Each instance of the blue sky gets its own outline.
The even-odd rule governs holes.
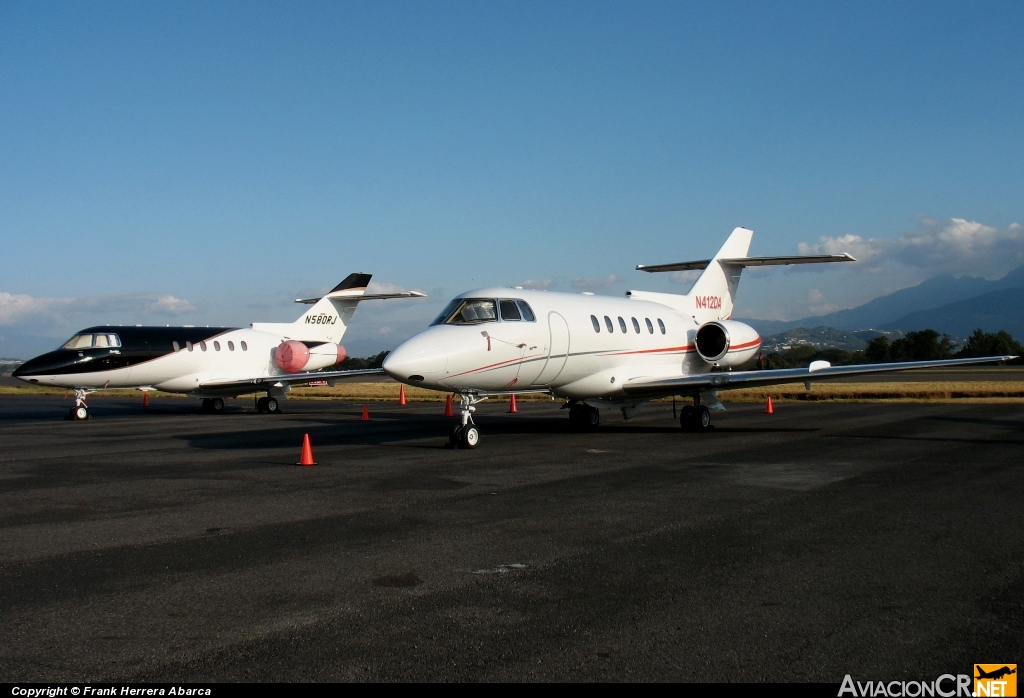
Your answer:
[[[328,288],[353,270],[372,272],[381,289],[425,290],[430,299],[364,307],[345,340],[355,355],[392,347],[427,322],[450,295],[494,282],[619,294],[629,288],[685,292],[686,278],[635,273],[634,265],[686,260],[711,255],[737,224],[755,229],[754,255],[847,249],[866,261],[851,268],[748,273],[741,287],[737,315],[788,319],[855,305],[941,272],[996,277],[1024,262],[1024,54],[1018,45],[1024,10],[1022,3],[682,3],[515,3],[0,2],[0,355],[22,355],[77,329],[97,322],[243,325],[254,320],[285,320],[302,311],[289,301]]]

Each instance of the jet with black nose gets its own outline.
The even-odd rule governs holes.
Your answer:
[[[344,360],[346,353],[340,342],[359,303],[367,300],[422,297],[422,293],[365,294],[371,274],[353,273],[322,297],[295,301],[312,307],[291,323],[252,323],[248,328],[200,327],[95,326],[82,330],[56,350],[31,359],[14,371],[14,377],[32,384],[63,387],[75,390],[75,403],[67,417],[77,420],[89,418],[87,395],[98,390],[124,388],[184,393],[201,399],[204,411],[222,413],[225,398],[246,394],[266,392],[257,402],[259,412],[275,414],[292,386],[323,380],[332,381],[382,373],[380,369],[345,371],[324,371]]]

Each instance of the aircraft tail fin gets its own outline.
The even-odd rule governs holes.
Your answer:
[[[253,323],[252,327],[256,330],[282,334],[292,339],[313,342],[329,342],[340,343],[357,305],[364,295],[372,275],[361,273],[352,273],[323,297],[308,299],[296,299],[298,303],[308,304],[312,306],[292,323]]]
[[[729,263],[725,260],[731,261],[746,258],[754,231],[737,226],[686,295],[693,300],[692,313],[696,320],[700,322],[730,318],[743,266]]]
[[[359,302],[367,300],[413,298],[426,297],[423,293],[415,291],[395,293],[367,294],[366,289],[373,275],[357,272],[349,275],[322,298],[295,299],[297,303],[313,306],[292,323],[252,323],[255,330],[281,334],[295,340],[310,342],[340,342]]]

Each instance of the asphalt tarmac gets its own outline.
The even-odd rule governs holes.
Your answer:
[[[88,422],[63,422],[69,402],[49,397],[0,396],[0,680],[8,681],[752,681],[933,680],[941,674],[971,673],[973,662],[1014,663],[1024,658],[1024,506],[1024,405],[777,404],[774,416],[757,405],[736,405],[714,416],[716,429],[707,434],[681,433],[664,403],[629,422],[609,422],[593,433],[572,433],[557,403],[520,403],[520,414],[506,415],[506,403],[485,403],[477,416],[483,439],[476,450],[450,450],[441,404],[370,404],[371,422],[360,422],[361,404],[285,402],[285,415],[257,415],[248,401],[231,401],[226,415],[199,415],[196,401],[158,397],[145,411],[139,399],[94,398]],[[296,466],[304,433],[310,434],[317,466]]]

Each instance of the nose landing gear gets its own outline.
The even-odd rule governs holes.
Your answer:
[[[70,409],[68,414],[65,419],[71,421],[81,421],[89,418],[89,411],[86,401],[86,397],[89,392],[83,389],[75,389],[75,405]]]
[[[458,393],[460,400],[460,421],[452,427],[449,433],[449,447],[453,448],[472,449],[479,443],[480,434],[472,418],[472,413],[476,411],[475,404],[483,401],[487,397],[481,397],[468,393]]]

